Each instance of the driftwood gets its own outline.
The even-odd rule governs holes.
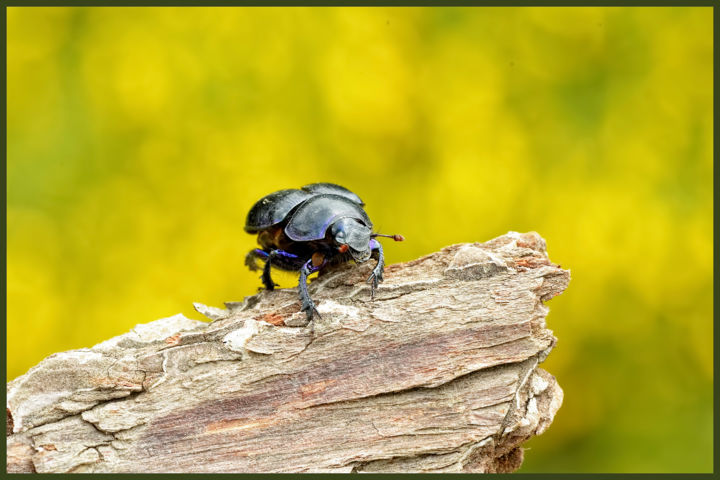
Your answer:
[[[520,444],[547,429],[562,401],[562,391],[550,374],[538,368],[556,342],[545,324],[545,301],[561,293],[569,282],[569,272],[550,262],[541,236],[511,232],[489,242],[453,245],[411,262],[389,266],[373,302],[366,281],[373,263],[343,266],[312,281],[309,289],[323,318],[305,326],[295,288],[263,292],[222,309],[196,304],[196,309],[214,321],[207,323],[176,316],[145,324],[93,347],[52,355],[7,386],[8,472],[507,472],[519,468],[523,455]]]

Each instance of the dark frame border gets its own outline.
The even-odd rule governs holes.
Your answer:
[[[572,7],[710,7],[713,11],[713,139],[720,137],[717,115],[719,102],[716,96],[718,79],[718,19],[715,14],[716,0],[573,0],[444,0],[269,0],[265,2],[258,0],[36,0],[0,0],[0,28],[3,44],[1,56],[2,82],[5,93],[0,101],[4,115],[0,121],[4,124],[0,140],[3,150],[2,160],[3,170],[7,172],[7,7],[154,7],[215,7],[226,6],[249,7],[299,6],[308,7],[346,6],[355,7],[430,7],[458,7],[483,6],[490,7],[551,7],[555,6]],[[604,473],[588,474],[571,473],[555,474],[519,474],[550,479],[557,477],[607,479],[622,477],[638,477],[659,476],[670,479],[699,478],[714,478],[716,473],[720,472],[720,459],[717,454],[720,429],[718,418],[720,411],[720,387],[715,381],[715,373],[720,365],[716,347],[720,336],[715,305],[720,297],[720,287],[716,282],[720,276],[717,243],[713,250],[713,269],[714,277],[713,294],[714,354],[713,387],[714,396],[713,439],[714,444],[713,473],[631,474]],[[4,254],[0,262],[7,287],[7,173],[1,186],[3,203],[1,232]],[[717,188],[718,170],[714,168],[713,177],[713,235],[716,239],[720,230],[718,220],[718,207],[720,203],[720,193]],[[217,476],[241,475],[246,478],[250,477],[279,479],[296,477],[296,474],[211,474]],[[7,324],[7,288],[0,290],[0,302],[5,328]],[[0,362],[5,367],[7,355],[7,331],[4,327],[0,332],[4,354]],[[194,474],[153,474],[151,478],[192,478]],[[96,477],[116,478],[120,477],[133,478],[136,474],[95,474]],[[363,474],[368,477],[379,478],[387,477],[396,478],[411,474]],[[343,474],[312,474],[312,478],[339,477]],[[0,444],[0,452],[7,466],[6,444]],[[429,474],[414,474],[413,478],[438,478],[438,476]],[[713,144],[714,167],[718,166],[718,152]],[[6,368],[2,368],[2,377],[7,384]],[[2,390],[0,397],[6,401],[6,391]],[[35,474],[42,476],[59,476],[56,474]],[[462,475],[479,478],[481,474]],[[60,478],[71,476],[61,474]],[[8,474],[14,476],[23,474]]]

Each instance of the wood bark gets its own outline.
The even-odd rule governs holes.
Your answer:
[[[544,241],[537,233],[510,233],[485,243],[457,244],[410,262],[386,266],[385,279],[372,302],[366,281],[374,262],[340,267],[313,280],[308,288],[322,317],[306,326],[296,289],[267,290],[221,309],[196,304],[196,309],[213,321],[206,323],[178,315],[146,324],[90,348],[54,354],[7,385],[8,472],[506,472],[518,469],[522,461],[522,443],[549,426],[562,401],[562,391],[552,376],[538,367],[557,341],[544,323],[548,310],[544,302],[564,291],[570,273],[549,261]]]

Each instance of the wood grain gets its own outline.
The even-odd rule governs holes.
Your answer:
[[[569,273],[548,260],[544,240],[535,233],[509,233],[488,242],[453,245],[414,261],[389,266],[373,302],[366,281],[373,263],[342,266],[319,277],[308,286],[322,318],[307,326],[294,288],[263,292],[222,309],[196,304],[196,309],[213,321],[201,322],[178,315],[135,327],[132,331],[90,348],[51,355],[24,375],[8,383],[8,472],[506,472],[520,468],[523,442],[547,429],[562,401],[562,391],[550,374],[538,368],[556,343],[545,323],[547,300],[563,292],[569,281]]]

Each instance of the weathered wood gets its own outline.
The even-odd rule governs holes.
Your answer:
[[[93,347],[52,355],[8,385],[8,471],[69,472],[488,472],[517,470],[522,461],[521,443],[547,429],[562,401],[562,391],[551,375],[538,368],[556,342],[545,325],[546,301],[566,289],[570,273],[549,261],[540,235],[511,233],[488,242],[454,245],[411,262],[389,266],[374,301],[370,301],[366,280],[373,263],[343,267],[319,277],[308,287],[323,318],[306,327],[295,288],[261,293],[221,309],[196,304],[196,309],[213,320],[207,324],[178,315],[146,324]]]

